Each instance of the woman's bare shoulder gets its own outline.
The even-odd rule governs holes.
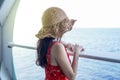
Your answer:
[[[63,54],[65,53],[65,49],[64,45],[60,42],[56,42],[53,46],[51,50],[51,51],[54,55],[58,55]],[[60,53],[61,54],[56,54],[56,53]]]
[[[52,48],[55,49],[60,50],[58,49],[63,49],[64,47],[64,45],[60,42],[56,42],[53,46]]]

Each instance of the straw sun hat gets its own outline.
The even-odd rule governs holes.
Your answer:
[[[36,33],[36,37],[40,39],[42,39],[46,37],[61,38],[64,33],[71,30],[73,25],[76,20],[72,19],[70,20],[67,16],[65,12],[61,9],[57,7],[52,7],[48,8],[48,9],[44,11],[42,18],[42,27],[38,33],[37,35]]]

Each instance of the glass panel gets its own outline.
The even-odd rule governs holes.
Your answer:
[[[77,73],[76,80],[119,80],[120,78],[120,64],[116,63],[107,62],[94,60],[81,58],[79,60],[78,70]],[[34,50],[32,50],[20,48],[14,48],[13,50],[14,60],[15,70],[17,77],[18,80],[43,80],[45,75],[44,72],[45,71],[41,68],[36,66],[35,62],[36,58],[35,53],[37,52]]]
[[[116,63],[107,62],[94,60],[86,59],[82,59],[82,57],[79,61],[78,72],[77,73],[76,80],[119,80],[120,78],[119,74],[120,76],[120,64]]]
[[[37,51],[28,49],[20,48],[15,47],[14,49],[13,47],[13,52],[14,58],[13,56],[14,60],[15,71],[17,78],[17,80],[34,80],[32,79],[37,80],[43,80],[44,74],[44,70],[36,65],[35,60],[36,62],[36,52]]]

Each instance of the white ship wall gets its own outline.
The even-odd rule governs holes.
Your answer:
[[[0,56],[1,54],[2,52],[2,54],[1,58],[2,56],[1,71],[1,75],[0,75],[2,80],[16,80],[16,76],[14,70],[14,66],[12,52],[12,48],[8,48],[8,44],[9,42],[13,42],[13,36],[14,24],[16,13],[17,8],[19,3],[19,0],[8,0],[10,1],[6,0],[3,5],[0,11],[1,12],[0,17],[1,17],[0,22],[2,26],[0,29],[1,30],[0,33],[0,39],[1,43],[0,47],[1,47],[0,49],[2,48],[2,50],[0,50],[0,53],[1,51]],[[11,6],[8,6],[9,5]]]
[[[1,62],[2,56],[1,58],[2,54],[1,56],[2,52],[1,49],[2,51],[1,46],[2,48],[1,44],[2,46],[1,41],[1,37],[2,39],[1,34],[1,25],[0,28],[0,69],[1,67]]]

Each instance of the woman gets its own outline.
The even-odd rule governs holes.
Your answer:
[[[35,37],[39,38],[37,45],[37,57],[36,64],[40,66],[45,69],[45,80],[74,80],[76,75],[78,63],[79,55],[79,53],[83,51],[83,48],[77,44],[75,45],[71,44],[67,44],[61,41],[61,39],[64,33],[71,30],[73,25],[75,21],[75,20],[72,19],[72,20],[69,19],[66,14],[63,10],[57,7],[50,7],[43,13],[42,20],[42,26],[43,26]],[[73,60],[72,63],[69,57],[69,53],[66,51],[69,50],[73,52]]]

